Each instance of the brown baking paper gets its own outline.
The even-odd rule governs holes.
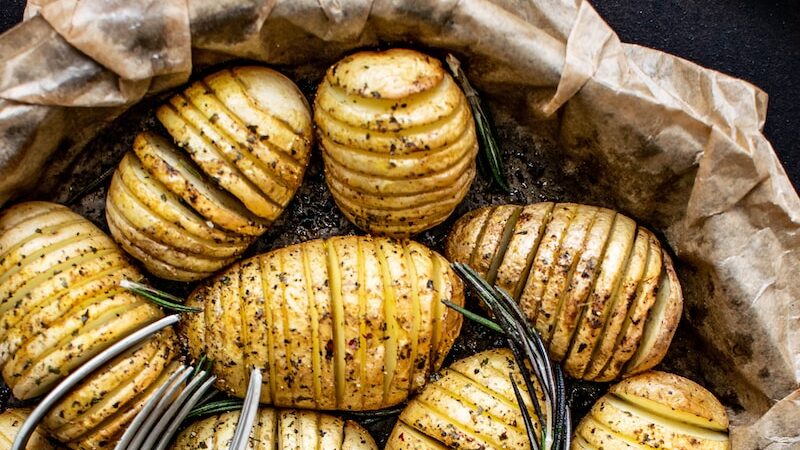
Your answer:
[[[754,86],[658,51],[623,43],[585,0],[446,0],[440,1],[370,0],[39,0],[29,2],[28,20],[0,38],[0,204],[31,191],[52,188],[55,179],[101,128],[143,97],[185,82],[195,65],[242,57],[279,65],[328,64],[355,48],[406,42],[455,52],[467,68],[468,76],[501,115],[510,115],[526,130],[554,122],[561,150],[570,164],[592,166],[594,186],[610,193],[617,207],[662,232],[682,263],[681,275],[686,291],[685,316],[708,351],[697,369],[716,392],[732,393],[743,408],[731,410],[734,449],[800,449],[800,287],[790,279],[800,272],[800,201],[762,130],[768,96]]]

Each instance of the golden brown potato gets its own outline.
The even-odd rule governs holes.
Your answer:
[[[604,382],[646,371],[659,363],[666,353],[680,318],[682,309],[682,292],[670,258],[654,235],[625,216],[607,209],[575,204],[538,203],[526,206],[505,205],[482,208],[469,213],[457,221],[446,242],[446,255],[451,261],[469,264],[490,282],[504,289],[517,301],[529,320],[540,333],[553,359],[563,362],[566,371],[571,377]]]
[[[10,450],[20,428],[30,413],[30,410],[23,408],[12,408],[0,413],[0,450]],[[26,447],[27,450],[52,450],[57,448],[49,442],[41,428],[37,428],[31,436]]]
[[[427,385],[419,394],[408,403],[395,426],[385,448],[389,450],[406,449],[410,450],[455,448],[462,449],[530,449],[522,415],[511,384],[509,373],[513,374],[516,383],[521,390],[531,416],[535,422],[536,414],[511,351],[507,349],[496,349],[482,352],[456,362],[441,372],[441,376]],[[544,402],[541,393],[537,392],[539,401]]]
[[[730,448],[728,433],[728,419],[725,409],[713,395],[701,386],[688,379],[664,372],[650,371],[627,379],[613,386],[608,393],[597,401],[591,411],[576,428],[572,449],[626,448],[637,449],[676,449],[721,450]]]
[[[259,367],[264,373],[261,402],[279,406],[320,409],[370,410],[396,405],[425,384],[427,376],[439,368],[460,329],[461,315],[444,306],[442,298],[463,305],[463,285],[443,257],[416,242],[378,238],[349,236],[306,242],[273,251],[238,263],[197,289],[186,304],[203,307],[204,313],[183,315],[181,327],[193,357],[205,353],[213,362],[213,370],[218,377],[218,387],[235,396],[244,397],[251,367]]]
[[[185,155],[164,139],[149,132],[141,133],[134,143],[134,151],[126,155],[115,173],[108,193],[106,214],[113,236],[122,247],[145,265],[149,272],[163,278],[182,281],[202,279],[228,265],[280,215],[300,185],[309,159],[312,139],[310,113],[306,100],[291,81],[274,71],[260,67],[240,67],[219,72],[194,83],[158,109],[157,116]]]
[[[475,174],[475,158],[478,148],[472,116],[466,98],[438,60],[415,51],[404,49],[393,49],[382,52],[360,52],[345,58],[331,67],[319,87],[315,98],[315,117],[325,165],[326,181],[338,205],[348,219],[366,231],[396,237],[406,237],[437,225],[447,218],[466,194]]]
[[[312,411],[284,410],[263,407],[258,410],[255,423],[250,435],[248,448],[254,450],[299,450],[314,449],[337,450],[378,450],[377,445],[367,431],[355,422]],[[172,446],[172,450],[225,449],[229,447],[240,415],[238,410],[209,417],[193,423],[181,432]]]
[[[128,261],[112,240],[90,222],[61,205],[42,202],[28,202],[11,207],[0,215],[0,369],[14,396],[20,399],[30,399],[46,393],[72,371],[89,359],[130,333],[162,317],[161,310],[149,302],[119,287],[123,279],[140,280],[142,276]],[[177,354],[175,333],[167,329],[120,356],[94,373],[59,402],[44,420],[43,425],[48,432],[74,448],[92,449],[112,447],[157,381],[170,373],[168,368]]]

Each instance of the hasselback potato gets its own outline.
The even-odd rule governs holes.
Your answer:
[[[572,449],[652,449],[690,449],[705,450],[730,448],[728,433],[728,419],[725,409],[713,395],[701,386],[687,379],[670,373],[651,371],[627,379],[611,387],[608,393],[597,401],[588,415],[584,417],[575,431]]]
[[[357,226],[369,232],[397,237],[405,237],[435,226],[447,218],[467,193],[475,174],[475,158],[478,148],[472,115],[465,96],[437,59],[412,50],[393,49],[382,52],[360,52],[349,56],[330,67],[318,89],[315,101],[315,118],[325,166],[326,181],[336,202],[347,218]]]
[[[529,412],[539,433],[535,412],[525,387],[525,383],[509,349],[495,349],[476,354],[456,362],[441,372],[441,376],[427,385],[418,395],[411,400],[401,414],[387,442],[386,450],[405,449],[409,450],[454,448],[465,449],[530,449],[522,415],[512,387],[509,374],[513,374],[515,382],[522,391]],[[538,398],[542,405],[544,401],[539,391]]]
[[[336,450],[377,450],[377,446],[368,432],[355,422],[316,412],[295,410],[285,410],[262,407],[258,410],[253,428],[250,435],[248,449],[259,450],[300,450],[313,449]],[[240,414],[238,410],[209,417],[193,423],[181,432],[172,446],[172,450],[223,449],[229,448]]]
[[[203,307],[204,313],[183,315],[181,329],[194,358],[204,353],[213,361],[213,371],[218,377],[218,387],[235,396],[244,397],[251,367],[263,370],[262,402],[279,406],[318,409],[370,410],[396,405],[424,385],[427,376],[439,368],[460,329],[462,316],[443,305],[442,298],[463,305],[463,285],[443,257],[416,242],[366,237],[348,236],[304,242],[254,257],[236,264],[199,287],[187,300],[187,305]]]
[[[90,222],[61,205],[42,202],[29,202],[10,207],[0,215],[0,362],[4,379],[17,399],[30,399],[46,393],[81,364],[130,333],[162,317],[161,310],[147,301],[121,288],[119,284],[123,279],[139,280],[142,276],[128,261],[112,240]],[[156,380],[165,376],[177,352],[174,331],[167,329],[127,352],[97,371],[75,388],[52,410],[43,423],[47,431],[74,448],[94,449],[109,447],[141,405],[143,398]]]
[[[20,428],[30,413],[30,410],[23,408],[12,408],[0,413],[0,450],[10,450]],[[49,442],[39,427],[31,436],[26,447],[27,450],[52,450],[56,448]]]
[[[510,293],[541,335],[553,358],[562,362],[567,373],[574,378],[599,381],[607,381],[645,371],[660,362],[667,350],[681,316],[682,304],[681,289],[670,258],[654,235],[623,215],[604,208],[566,203],[540,203],[526,206],[504,205],[477,209],[459,219],[447,239],[446,254],[450,260],[466,263],[478,271],[492,284],[496,284]]]
[[[157,117],[180,149],[176,148],[168,141],[150,132],[140,134],[114,174],[107,198],[107,218],[114,238],[152,273],[163,278],[185,281],[201,279],[229,264],[280,215],[300,185],[309,159],[312,139],[311,118],[307,102],[296,86],[283,75],[264,67],[239,67],[218,72],[192,84],[157,110]]]

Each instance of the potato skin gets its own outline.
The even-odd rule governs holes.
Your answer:
[[[636,448],[693,449],[729,449],[728,418],[723,406],[710,392],[692,381],[670,373],[650,371],[629,378],[611,387],[608,393],[597,401],[590,412],[575,429],[572,449],[591,448]]]
[[[475,159],[478,147],[472,115],[466,99],[452,78],[435,58],[408,49],[393,49],[381,52],[360,52],[346,57],[331,67],[319,87],[315,99],[315,118],[325,166],[326,180],[337,204],[347,218],[357,226],[371,233],[397,237],[407,237],[437,225],[446,219],[465,196],[475,175]]]
[[[508,374],[513,373],[516,384],[523,390],[529,412],[535,421],[536,415],[528,397],[524,381],[516,365],[511,351],[507,349],[495,349],[482,352],[458,361],[441,371],[440,377],[430,383],[406,406],[392,432],[385,448],[389,450],[408,449],[441,449],[448,448],[471,449],[526,449],[530,448],[522,416]],[[539,401],[544,401],[538,391]]]
[[[456,222],[446,242],[445,254],[451,261],[467,263],[493,284],[499,285],[514,297],[529,320],[540,333],[553,358],[562,362],[567,373],[574,378],[596,381],[606,381],[643,372],[658,364],[665,355],[681,317],[682,292],[670,258],[654,235],[625,216],[608,209],[568,203],[539,203],[525,206],[503,205],[476,209]]]
[[[263,67],[239,67],[220,71],[192,84],[157,110],[157,116],[181,151],[164,139],[150,132],[141,133],[135,141],[133,150],[123,159],[113,177],[107,200],[106,215],[114,239],[154,275],[171,280],[188,281],[203,279],[229,264],[280,215],[300,185],[310,156],[312,137],[311,115],[306,100],[293,83],[281,74]]]
[[[248,448],[255,450],[299,450],[319,448],[329,450],[377,450],[378,448],[370,434],[357,423],[314,411],[288,410],[263,407],[257,411],[255,424],[249,438],[251,444]],[[172,450],[220,449],[229,448],[240,415],[240,411],[232,411],[208,417],[193,423],[180,433],[171,447]]]
[[[369,410],[387,407],[401,402],[423,385],[429,375],[439,368],[460,329],[462,317],[445,306],[441,298],[463,305],[464,297],[462,283],[442,256],[415,242],[363,236],[348,236],[305,242],[269,252],[238,263],[205,283],[191,294],[186,304],[202,307],[205,312],[183,315],[180,329],[194,358],[205,352],[214,362],[213,371],[218,376],[217,387],[233,395],[243,398],[251,366],[263,370],[262,404],[310,409]]]
[[[44,394],[82,363],[135,330],[162,317],[162,311],[150,302],[120,288],[119,284],[123,279],[140,280],[142,276],[109,238],[90,222],[61,205],[43,202],[17,204],[0,214],[0,362],[4,379],[17,399],[28,399]],[[42,422],[43,429],[72,448],[85,449],[110,448],[140,407],[154,383],[165,375],[177,354],[177,341],[173,329],[166,329],[108,363],[72,390],[48,414]]]
[[[0,450],[10,450],[13,442],[17,435],[20,428],[30,413],[30,410],[25,408],[10,408],[0,414]],[[56,447],[49,442],[44,433],[39,426],[31,436],[27,444],[26,449],[31,450],[54,450]]]

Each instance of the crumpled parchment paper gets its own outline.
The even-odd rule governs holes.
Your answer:
[[[685,315],[718,366],[707,368],[714,389],[733,391],[744,410],[733,411],[732,441],[735,449],[800,449],[800,285],[790,279],[800,273],[800,201],[763,132],[767,95],[750,84],[652,49],[622,43],[586,0],[355,0],[345,2],[326,0],[30,0],[25,22],[0,37],[0,204],[32,190],[47,188],[99,130],[143,97],[186,82],[194,65],[244,58],[280,65],[299,65],[314,61],[331,63],[352,49],[390,43],[408,43],[451,50],[461,58],[472,82],[489,99],[508,106],[523,126],[535,127],[538,120],[556,116],[559,145],[570,161],[593,165],[596,175],[592,181],[614,195],[617,207],[663,233],[680,260],[692,268],[680,273],[687,292]]]

